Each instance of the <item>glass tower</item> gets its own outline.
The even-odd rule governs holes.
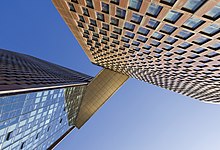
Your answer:
[[[74,128],[74,121],[77,115],[80,102],[85,86],[77,86],[69,88],[63,88],[51,90],[47,90],[38,92],[34,92],[26,94],[22,94],[10,96],[1,97],[0,100],[0,149],[8,150],[15,149],[25,149],[29,150],[31,149],[42,150],[47,149],[54,145],[65,133]],[[71,96],[71,99],[67,98]]]

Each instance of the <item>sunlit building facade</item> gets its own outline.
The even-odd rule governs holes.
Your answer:
[[[216,0],[123,0],[52,0],[55,6],[93,64],[101,66],[140,80],[180,93],[205,102],[220,102],[220,57],[219,53],[220,45],[220,1]]]

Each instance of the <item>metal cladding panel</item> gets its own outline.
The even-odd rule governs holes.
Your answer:
[[[108,69],[103,69],[88,85],[82,98],[81,102],[81,106],[80,106],[76,121],[76,126],[77,128],[81,128],[84,124],[100,107],[117,91],[128,78],[128,76],[118,73]]]
[[[220,16],[219,12],[220,8],[220,1],[212,0],[203,0],[199,1],[185,0],[156,0],[152,1],[148,0],[121,0],[117,1],[103,0],[76,0],[72,1],[68,0],[52,0],[55,6],[91,61],[95,64],[152,84],[183,94],[202,101],[220,103],[220,57],[219,53],[220,47]]]
[[[36,91],[36,90],[49,89],[56,88],[67,87],[75,85],[87,84],[93,78],[89,76],[69,69],[55,64],[50,63],[46,61],[27,55],[0,49],[0,94],[15,94],[19,92]]]

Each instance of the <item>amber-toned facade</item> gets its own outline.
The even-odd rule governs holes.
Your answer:
[[[0,121],[0,149],[8,150],[15,149],[21,149],[28,150],[32,149],[41,150],[47,149],[48,150],[52,149],[76,127],[81,128],[104,103],[115,93],[128,78],[128,76],[108,69],[104,69],[94,78],[85,74],[81,73],[75,71],[31,56],[2,49],[0,49]]]
[[[206,102],[220,102],[220,57],[219,53],[220,45],[220,0],[100,0],[52,0],[55,6],[80,44],[92,63],[147,82]]]

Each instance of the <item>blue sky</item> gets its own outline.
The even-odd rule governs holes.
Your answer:
[[[119,90],[80,130],[75,130],[56,147],[56,150],[126,150],[196,150],[220,150],[220,105],[207,104],[155,86],[133,79],[129,79]],[[2,48],[27,54],[79,71],[90,75],[95,76],[101,68],[91,64],[87,57],[52,4],[51,0],[21,0],[17,1],[1,0],[0,3],[0,48]]]

